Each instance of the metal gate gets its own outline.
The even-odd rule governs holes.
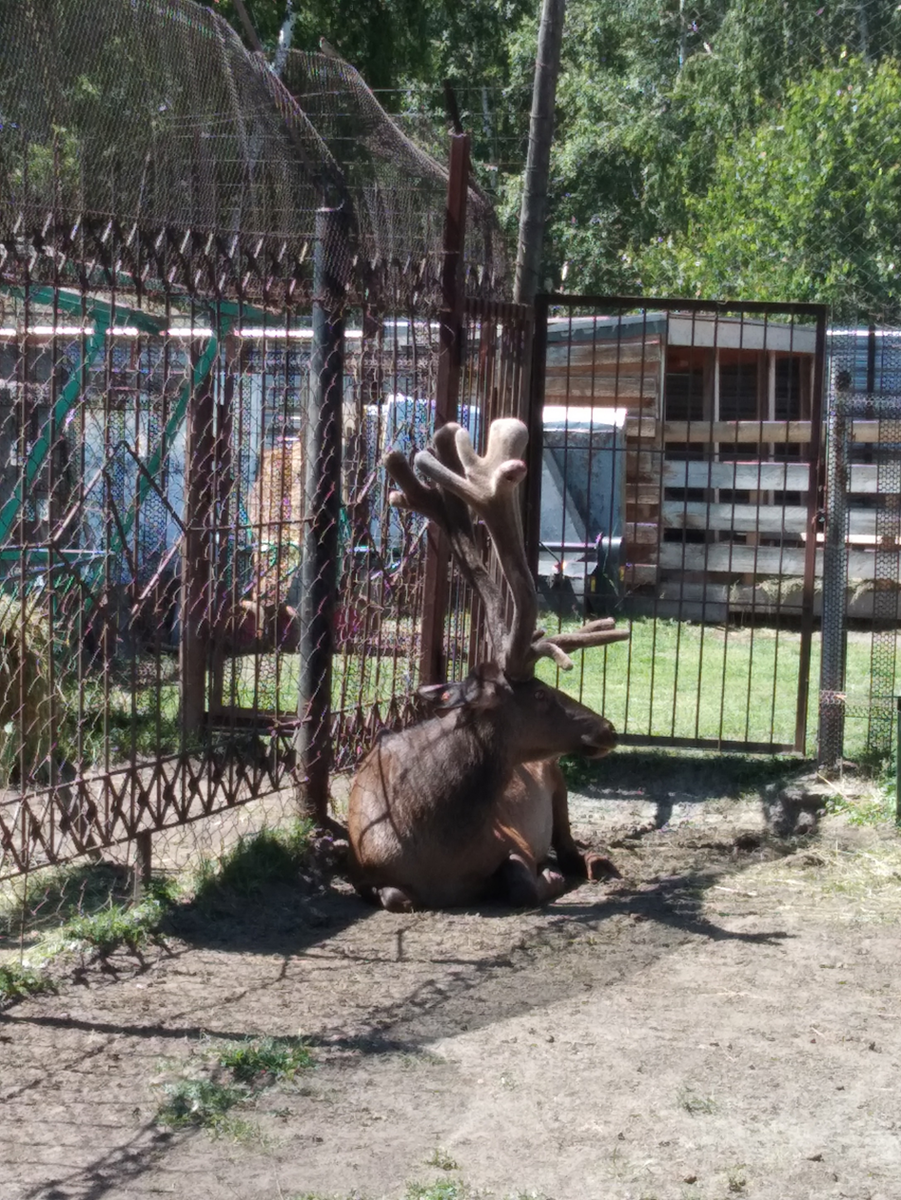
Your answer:
[[[831,336],[827,431],[827,473],[819,760],[827,767],[850,755],[875,767],[891,758],[898,691],[899,580],[901,573],[901,331],[868,329],[835,331]]]
[[[607,648],[604,662],[589,657],[578,669],[578,678],[559,682],[611,718],[625,742],[771,752],[808,750],[809,677],[817,649],[814,637],[820,556],[818,525],[822,502],[821,437],[827,310],[817,305],[645,300],[554,295],[540,299],[536,319],[532,426],[543,438],[542,494],[531,501],[531,551],[545,602],[560,623],[583,618],[585,612],[613,613],[632,623],[632,641]]]

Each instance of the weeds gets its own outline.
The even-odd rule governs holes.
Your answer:
[[[459,1165],[446,1151],[437,1146],[431,1155],[426,1161],[425,1165],[432,1166],[444,1171],[451,1171],[459,1169]]]
[[[298,1072],[312,1067],[314,1063],[306,1044],[299,1038],[271,1038],[267,1037],[214,1047],[205,1055],[212,1064],[212,1077],[179,1080],[163,1086],[167,1097],[155,1115],[158,1123],[173,1128],[197,1127],[206,1129],[215,1136],[230,1136],[238,1140],[258,1133],[255,1127],[235,1116],[231,1111],[238,1106],[250,1103],[262,1093],[276,1084],[293,1082]]]
[[[715,1101],[710,1097],[699,1096],[690,1089],[686,1088],[681,1091],[678,1098],[680,1107],[693,1116],[705,1114],[709,1115],[716,1111]]]
[[[235,846],[217,858],[203,860],[197,875],[195,887],[195,901],[200,907],[220,899],[227,893],[244,898],[257,895],[268,886],[294,882],[308,849],[312,826],[310,822],[298,820],[283,829],[264,829],[252,837],[241,837]]]
[[[167,906],[165,902],[152,896],[133,906],[113,905],[101,911],[72,918],[59,932],[60,942],[68,949],[83,953],[90,951],[94,960],[107,958],[123,946],[139,958],[148,944],[163,944],[160,928]]]
[[[57,991],[55,983],[43,972],[22,964],[7,964],[0,967],[0,1006],[32,995]]]
[[[309,1068],[313,1065],[313,1058],[307,1046],[301,1039],[286,1037],[268,1037],[223,1048],[218,1055],[218,1064],[231,1071],[234,1078],[238,1083],[256,1086],[264,1085],[267,1080],[274,1082],[293,1081],[298,1071]]]

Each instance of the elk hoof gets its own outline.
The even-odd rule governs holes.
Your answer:
[[[598,881],[609,878],[622,878],[622,874],[613,862],[608,858],[599,854],[589,853],[584,856],[584,860],[587,878],[592,881]]]
[[[539,880],[539,898],[542,903],[554,899],[559,896],[565,891],[566,885],[565,877],[557,871],[546,868],[541,873]]]
[[[396,887],[384,887],[378,890],[378,896],[382,907],[387,911],[395,913],[406,913],[414,911],[416,906],[412,897],[400,888]]]

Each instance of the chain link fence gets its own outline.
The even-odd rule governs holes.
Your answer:
[[[474,353],[483,385],[466,385],[471,408],[481,395],[512,401],[513,375],[500,384],[485,364],[508,359],[503,310],[490,305],[504,287],[506,267],[490,206],[464,187],[467,238],[458,248],[457,295],[467,286],[487,305],[465,353],[462,327],[449,338],[445,239],[449,172],[404,137],[348,64],[318,55],[289,55],[283,82],[214,14],[186,0],[161,7],[147,0],[49,1],[0,11],[0,880],[13,880],[88,853],[148,871],[151,834],[154,865],[168,869],[213,854],[255,828],[304,813],[324,818],[330,772],[350,769],[379,728],[411,719],[421,666],[427,551],[422,522],[389,509],[379,461],[387,448],[420,446],[434,428],[442,361],[452,343],[460,364]]]

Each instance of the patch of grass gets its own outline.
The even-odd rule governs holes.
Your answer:
[[[439,1180],[430,1184],[412,1183],[408,1185],[404,1195],[404,1200],[474,1200],[472,1191],[462,1182],[455,1180],[448,1179],[446,1180]]]
[[[746,755],[734,753],[712,755],[708,752],[697,750],[669,751],[626,746],[605,759],[594,762],[573,755],[561,758],[561,767],[569,786],[575,790],[597,785],[607,789],[640,790],[652,795],[656,787],[689,792],[699,797],[739,797],[751,794],[761,794],[775,784],[785,785],[795,775],[810,767],[794,758],[778,756]]]
[[[212,1130],[221,1127],[223,1120],[235,1105],[246,1102],[252,1095],[246,1088],[226,1084],[210,1079],[185,1079],[163,1086],[168,1098],[157,1111],[156,1117],[157,1123],[173,1128],[183,1128],[189,1126],[203,1127]]]
[[[222,1048],[217,1054],[218,1064],[230,1071],[237,1082],[255,1087],[267,1086],[270,1082],[293,1081],[298,1071],[309,1068],[313,1065],[313,1057],[303,1039],[287,1037],[267,1037],[251,1040]]]
[[[10,963],[0,966],[0,1006],[33,995],[57,991],[55,983],[41,971],[23,964]]]
[[[96,959],[105,959],[124,946],[139,958],[143,949],[150,943],[161,944],[160,926],[167,910],[167,904],[153,896],[149,896],[138,904],[129,906],[116,904],[92,914],[75,916],[59,930],[59,938],[66,948],[83,952],[90,951]]]
[[[747,1178],[743,1164],[740,1164],[728,1170],[727,1182],[728,1190],[731,1194],[739,1194],[745,1191],[747,1184]]]
[[[839,786],[826,803],[827,812],[844,815],[850,824],[857,826],[876,826],[894,822],[896,818],[895,787],[893,781],[891,785],[876,783],[862,795],[852,795],[844,793]]]
[[[205,1056],[212,1065],[212,1074],[198,1078],[185,1078],[163,1086],[167,1097],[156,1112],[157,1123],[173,1128],[196,1127],[205,1129],[215,1136],[229,1136],[237,1140],[258,1136],[259,1130],[250,1123],[235,1116],[232,1110],[238,1106],[248,1104],[277,1083],[293,1082],[298,1072],[314,1066],[313,1058],[302,1038],[249,1038],[243,1041],[210,1047]]]
[[[242,837],[233,847],[217,858],[204,860],[196,874],[195,900],[199,905],[221,898],[227,894],[245,898],[257,895],[269,885],[293,883],[308,851],[312,828],[311,822],[298,820],[283,828],[267,828],[250,837]]]
[[[76,916],[90,915],[112,905],[121,905],[130,899],[133,886],[131,872],[123,866],[102,861],[83,862],[35,872],[25,880],[19,879],[5,885],[0,903],[0,936],[23,936],[31,938],[48,929],[56,929]]]

